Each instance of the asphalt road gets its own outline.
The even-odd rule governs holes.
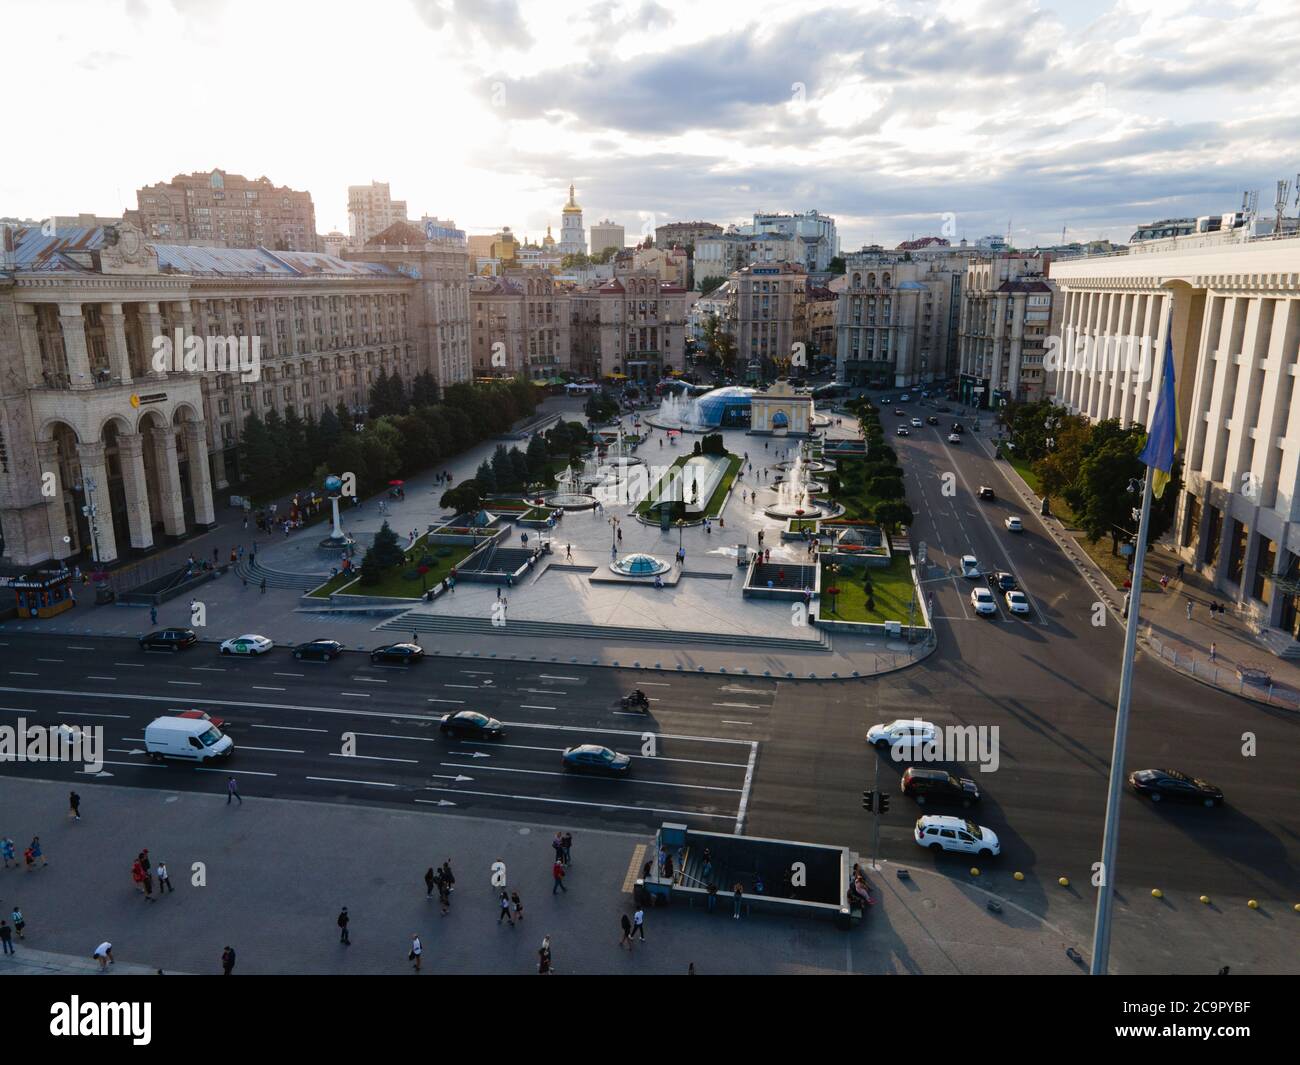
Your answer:
[[[0,634],[0,723],[104,725],[113,784],[221,792],[227,767],[153,766],[143,755],[143,725],[159,713],[198,707],[225,719],[238,750],[229,765],[246,797],[280,796],[422,807],[435,816],[460,813],[645,828],[674,820],[758,835],[844,844],[869,853],[872,824],[859,799],[877,774],[893,805],[881,820],[880,855],[957,871],[969,860],[920,852],[910,835],[918,813],[962,812],[917,805],[897,793],[902,765],[866,747],[865,728],[900,717],[997,729],[998,768],[952,765],[978,780],[985,799],[967,815],[997,832],[1003,844],[1000,868],[1024,870],[1032,882],[1087,881],[1100,848],[1123,630],[1110,617],[1098,628],[1091,590],[1012,493],[984,438],[968,433],[959,447],[947,444],[945,423],[895,439],[916,518],[911,543],[926,541],[939,649],[916,667],[865,682],[817,682],[648,673],[492,660],[432,659],[414,667],[373,666],[357,655],[326,664],[294,661],[284,648],[254,660],[219,658],[210,643],[178,655],[142,652],[127,640]],[[1122,889],[1163,889],[1293,900],[1299,885],[1300,809],[1294,760],[1300,719],[1212,690],[1141,658],[1136,673],[1127,767],[1178,767],[1216,782],[1228,795],[1224,808],[1158,806],[1125,794],[1117,884]],[[984,569],[1013,572],[1033,604],[1029,617],[975,618],[968,599],[974,582],[957,575],[960,555],[975,554]],[[606,744],[635,758],[628,779],[572,778],[559,768],[560,750],[583,741]],[[501,742],[468,743],[439,736],[436,717],[466,707],[505,720],[509,731]],[[0,773],[86,780],[71,765],[8,763]],[[653,700],[650,717],[620,712],[617,697],[639,684]],[[1014,513],[1025,523],[1023,534],[1007,534],[1001,520]],[[994,487],[997,501],[978,501],[980,484]],[[1244,736],[1254,736],[1254,754],[1243,755]]]

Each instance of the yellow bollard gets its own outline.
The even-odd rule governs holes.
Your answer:
[[[1068,887],[1070,883],[1068,877],[1063,876],[1058,879],[1058,884],[1062,887]]]
[[[1160,899],[1163,898],[1163,892],[1157,888],[1153,888],[1151,891],[1151,896],[1156,899]]]
[[[1259,908],[1259,903],[1254,899],[1250,899],[1247,904],[1250,909],[1254,910]]]
[[[1023,872],[1017,871],[1013,874],[1015,880],[1019,881],[1023,881],[1025,878]]]
[[[980,871],[978,867],[972,867],[970,870],[970,875],[977,877],[980,875]]]
[[[1207,895],[1203,895],[1199,897],[1199,901],[1204,904],[1210,904],[1210,899]]]

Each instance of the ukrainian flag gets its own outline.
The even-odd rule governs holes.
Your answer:
[[[1161,384],[1153,419],[1150,426],[1146,444],[1139,457],[1144,464],[1154,469],[1152,484],[1155,498],[1160,498],[1171,477],[1175,453],[1182,443],[1178,422],[1172,339],[1172,320],[1171,316],[1164,357]]]

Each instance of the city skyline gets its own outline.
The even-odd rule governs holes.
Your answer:
[[[1136,225],[1156,218],[1233,211],[1245,189],[1259,189],[1261,212],[1271,209],[1273,180],[1294,174],[1298,161],[1286,138],[1299,91],[1284,76],[1300,59],[1300,34],[1280,3],[1241,3],[1230,18],[1196,3],[972,4],[931,13],[909,4],[826,4],[793,20],[763,1],[706,15],[676,3],[527,7],[508,0],[478,5],[390,0],[362,24],[337,5],[313,6],[310,24],[291,10],[256,11],[240,0],[217,4],[128,2],[102,7],[67,1],[53,5],[20,4],[8,13],[17,40],[47,40],[78,60],[44,89],[53,112],[68,113],[92,97],[101,118],[70,138],[38,127],[27,140],[46,165],[0,176],[3,213],[26,218],[135,208],[135,189],[179,174],[220,168],[311,192],[320,233],[347,231],[347,186],[387,181],[412,213],[452,218],[469,233],[490,233],[504,225],[536,239],[557,222],[569,183],[576,183],[587,219],[615,219],[633,243],[666,222],[689,218],[740,224],[756,211],[817,209],[838,218],[844,250],[931,234],[971,240],[1009,233],[1017,246],[1097,239],[1127,240]],[[309,47],[324,62],[336,40],[348,40],[347,58],[312,82],[312,107],[295,111],[289,135],[277,119],[279,84],[265,57],[292,44]],[[216,72],[223,112],[208,117],[192,92],[163,93],[157,57],[172,53],[184,39],[185,68]],[[234,111],[267,108],[266,121],[241,121],[233,147],[213,137]],[[11,62],[18,82],[39,78],[41,50],[24,48]],[[167,136],[122,136],[134,115]],[[393,62],[394,39],[414,44],[411,63]],[[240,32],[256,32],[262,48],[231,49]],[[384,92],[358,91],[356,83],[380,78]]]

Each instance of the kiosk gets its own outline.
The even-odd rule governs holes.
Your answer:
[[[15,604],[19,617],[32,617],[47,618],[55,616],[75,606],[75,600],[72,593],[72,576],[70,572],[43,571],[33,578],[26,575],[13,581],[10,586],[15,594]]]

